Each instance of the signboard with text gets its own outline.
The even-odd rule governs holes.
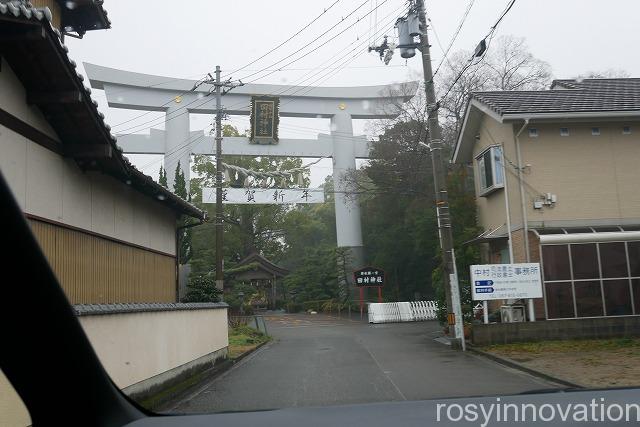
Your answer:
[[[306,189],[285,189],[263,188],[222,188],[222,202],[228,204],[281,204],[304,203],[324,203],[324,191],[322,188]],[[202,203],[216,203],[216,188],[203,188],[202,199]]]
[[[521,299],[542,298],[542,289],[541,272],[539,263],[521,263],[519,264],[498,264],[474,265],[470,266],[471,276],[472,299],[476,301],[508,299]]]
[[[364,268],[354,271],[354,282],[357,287],[380,287],[384,286],[385,276],[385,272],[381,269],[373,267],[364,267]]]
[[[279,106],[279,98],[270,96],[253,96],[251,100],[251,114],[250,119],[251,127],[249,139],[251,143],[258,144],[278,144]]]

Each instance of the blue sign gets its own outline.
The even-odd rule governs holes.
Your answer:
[[[475,281],[475,286],[492,286],[494,282],[492,281],[494,280],[478,280],[480,281]]]
[[[494,288],[492,287],[482,287],[484,288],[480,288],[476,289],[476,293],[492,293],[494,292]]]

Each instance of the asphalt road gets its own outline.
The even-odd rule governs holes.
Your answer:
[[[269,315],[267,325],[274,340],[244,359],[224,374],[201,385],[198,389],[170,408],[168,412],[189,413],[254,410],[304,406],[321,406],[384,401],[420,400],[445,397],[514,394],[526,391],[554,387],[555,385],[503,366],[475,354],[458,352],[434,340],[440,333],[436,322],[384,324],[375,325],[327,316],[326,315]]]

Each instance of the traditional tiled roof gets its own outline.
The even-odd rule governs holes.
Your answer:
[[[169,311],[215,309],[221,309],[228,308],[228,304],[221,302],[215,303],[121,303],[99,304],[80,304],[72,306],[77,316],[100,315],[118,314],[127,313],[139,313],[148,312]]]
[[[7,61],[27,91],[28,100],[38,107],[60,138],[60,142],[51,140],[50,148],[65,156],[74,158],[80,167],[87,170],[98,170],[115,178],[144,194],[153,198],[179,212],[203,220],[206,213],[177,196],[134,167],[122,153],[115,136],[110,133],[110,126],[104,122],[104,115],[98,109],[98,103],[90,97],[91,89],[83,85],[83,76],[76,71],[76,63],[68,57],[68,48],[62,43],[60,34],[51,24],[51,14],[47,8],[37,9],[20,2],[0,3],[0,49],[3,59]]]
[[[640,79],[587,79],[582,81],[570,80],[555,80],[551,90],[537,91],[504,91],[474,92],[471,98],[479,101],[500,115],[521,114],[559,113],[604,112],[640,112]]]
[[[289,274],[289,270],[279,266],[269,260],[257,252],[253,252],[237,263],[236,268],[253,264],[256,264],[256,269],[260,268],[270,273],[279,277],[283,277]]]

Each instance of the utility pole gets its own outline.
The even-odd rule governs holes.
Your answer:
[[[214,90],[216,98],[216,111],[215,122],[216,134],[215,138],[216,146],[216,204],[215,227],[216,234],[215,249],[215,280],[216,288],[223,292],[224,288],[224,277],[223,273],[224,265],[223,259],[224,227],[223,192],[222,186],[223,182],[222,145],[222,120],[224,112],[222,106],[222,96],[232,89],[244,85],[240,80],[239,83],[232,83],[230,79],[222,83],[220,74],[221,72],[220,66],[216,66],[215,79],[209,74],[209,78],[195,84],[192,91],[204,83],[214,85]],[[221,301],[224,295],[221,292]]]
[[[422,58],[427,109],[427,126],[426,143],[419,141],[418,143],[429,148],[432,161],[439,237],[442,254],[443,281],[447,310],[447,322],[450,328],[454,327],[454,338],[452,344],[465,350],[465,346],[457,271],[453,243],[452,226],[448,200],[446,165],[442,152],[444,148],[438,118],[438,111],[439,105],[435,95],[429,43],[427,32],[427,24],[424,0],[410,0],[410,10],[405,17],[398,18],[396,25],[399,37],[399,44],[389,43],[386,36],[382,45],[369,47],[369,52],[376,51],[384,62],[388,64],[395,48],[399,48],[402,58],[410,58],[415,56],[415,48],[420,50]],[[420,39],[417,44],[414,39],[417,35]]]
[[[216,280],[215,278],[216,288],[223,292],[224,288],[223,267],[223,225],[224,215],[222,199],[222,90],[220,82],[220,66],[216,66],[215,77],[216,115],[215,121],[216,133],[215,139],[216,143],[216,217],[215,221],[216,239]]]
[[[438,117],[438,105],[435,94],[428,36],[424,0],[416,0],[415,4],[421,30],[419,48],[421,53],[424,76],[425,91],[428,117],[427,145],[430,149],[434,179],[435,196],[440,243],[442,254],[443,279],[447,308],[447,320],[450,328],[454,327],[456,340],[460,340],[457,344],[464,348],[464,334],[462,324],[462,315],[460,307],[460,298],[456,265],[453,245],[452,224],[448,200],[446,167],[442,152],[444,147]]]

